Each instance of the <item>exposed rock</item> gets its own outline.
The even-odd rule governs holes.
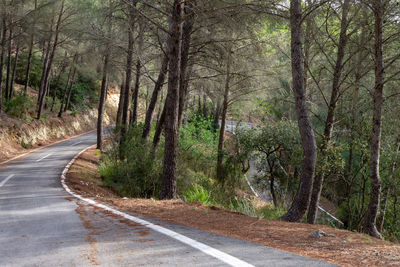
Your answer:
[[[323,231],[319,229],[318,230],[312,233],[311,236],[315,238],[319,238],[324,236],[327,237],[335,237],[335,235],[333,234],[328,234]]]

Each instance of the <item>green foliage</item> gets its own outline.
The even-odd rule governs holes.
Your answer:
[[[238,199],[237,197],[233,197],[229,206],[230,209],[246,215],[249,216],[254,217],[258,217],[259,215],[258,211],[257,210],[247,198],[242,198]]]
[[[13,98],[9,99],[11,100],[6,100],[4,104],[5,110],[8,114],[15,117],[20,119],[29,120],[31,117],[34,107],[33,101],[29,97],[19,93],[16,93]]]
[[[259,188],[264,188],[265,184],[269,184],[271,178],[275,188],[278,183],[277,193],[281,200],[286,201],[287,197],[294,194],[296,192],[298,180],[298,170],[301,166],[302,152],[297,126],[294,122],[287,120],[282,120],[277,122],[270,122],[262,127],[256,127],[251,129],[239,127],[236,132],[236,137],[240,146],[240,154],[243,159],[250,158],[254,161],[258,173],[263,175],[258,175],[255,180]]]
[[[41,59],[37,50],[34,50],[32,55],[31,62],[29,78],[29,86],[33,88],[38,88],[40,84],[40,81],[42,73],[43,63]],[[18,59],[15,78],[16,82],[20,84],[24,84],[26,77],[26,71],[28,58],[28,54],[29,53],[25,52],[20,54]]]
[[[188,202],[193,202],[195,201],[200,202],[206,205],[208,205],[211,203],[210,200],[211,197],[209,192],[200,185],[196,184],[194,184],[192,188],[184,192],[184,193],[181,198]]]
[[[141,137],[142,127],[138,126],[130,129],[123,143],[119,146],[118,140],[115,140],[109,144],[106,151],[102,157],[102,162],[100,166],[100,172],[104,180],[103,184],[116,190],[120,195],[130,197],[142,197],[147,198],[154,197],[158,197],[160,192],[161,182],[162,161],[161,152],[154,152],[151,146],[144,142]]]

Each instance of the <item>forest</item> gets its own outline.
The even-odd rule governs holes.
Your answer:
[[[97,109],[97,147],[101,152],[100,172],[105,186],[111,188],[124,197],[166,199],[179,199],[223,207],[256,217],[278,219],[291,222],[333,223],[320,218],[319,206],[329,205],[343,228],[398,242],[400,238],[400,4],[397,0],[269,0],[5,0],[0,3],[0,113],[28,124],[32,121],[45,121],[52,117],[61,117],[66,113],[78,116],[91,108]],[[103,136],[105,102],[112,88],[117,88],[119,99],[113,134],[110,138]],[[271,206],[259,210],[251,201],[253,187],[271,195]]]

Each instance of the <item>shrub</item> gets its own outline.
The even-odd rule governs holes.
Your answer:
[[[100,172],[103,178],[103,184],[116,190],[120,195],[130,197],[142,197],[147,198],[154,197],[158,197],[160,192],[161,184],[162,158],[160,152],[154,152],[151,146],[142,140],[141,136],[141,132],[142,127],[138,126],[130,129],[125,139],[120,148],[118,140],[111,142],[102,157],[102,162],[100,166]]]
[[[30,116],[29,111],[34,108],[34,105],[32,101],[29,97],[19,93],[18,93],[14,95],[14,97],[9,100],[6,100],[4,104],[5,108],[5,111],[10,115],[16,117],[20,119],[28,119]]]

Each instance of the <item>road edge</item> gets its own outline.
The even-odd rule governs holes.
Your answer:
[[[96,129],[93,129],[73,136],[50,143],[46,145],[35,148],[29,151],[13,157],[4,161],[0,162],[0,167],[6,164],[11,161],[21,158],[32,153],[48,147],[74,138],[96,131]]]
[[[238,267],[253,267],[255,266],[248,263],[233,256],[190,238],[178,233],[158,225],[156,225],[145,220],[139,218],[120,211],[116,209],[103,204],[99,203],[92,199],[86,198],[74,192],[67,186],[66,182],[66,176],[69,170],[74,163],[79,157],[81,155],[89,149],[96,145],[92,145],[87,147],[78,153],[65,167],[62,172],[61,177],[61,183],[65,191],[74,197],[96,207],[107,211],[131,221],[140,224],[157,232],[167,236],[198,250],[215,258],[231,266]]]

